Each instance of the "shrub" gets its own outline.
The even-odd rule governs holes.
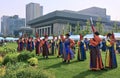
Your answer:
[[[31,58],[34,57],[35,57],[35,53],[31,52],[21,52],[18,56],[18,61],[26,61]]]
[[[0,77],[1,78],[1,76],[4,76],[5,74],[5,66],[1,66],[3,67],[0,67]]]
[[[18,60],[17,58],[18,54],[16,53],[11,53],[13,54],[8,54],[4,57],[3,64],[6,65],[8,63],[15,64]]]
[[[19,66],[19,64],[12,65],[7,68],[6,73],[2,78],[55,78],[55,76],[49,72],[42,69],[34,68],[36,67],[27,66],[27,67],[23,65],[24,63],[22,65],[22,62]]]
[[[0,65],[3,61],[3,59],[1,55],[0,58]]]
[[[38,59],[34,57],[29,59],[28,58],[28,62],[31,66],[35,66],[38,65]]]

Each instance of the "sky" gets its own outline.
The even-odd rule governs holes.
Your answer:
[[[38,3],[42,6],[43,6],[43,14],[46,14],[53,11],[58,10],[66,10],[64,9],[69,10],[78,11],[84,9],[92,7],[95,7],[106,8],[107,15],[110,15],[111,16],[111,20],[115,20],[120,21],[120,0],[0,0],[0,18],[4,15],[8,16],[19,15],[19,17],[24,18],[25,18],[25,8],[26,4],[31,3],[29,2]],[[1,23],[0,26],[1,28]]]

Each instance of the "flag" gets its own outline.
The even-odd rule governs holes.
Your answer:
[[[93,33],[96,32],[96,29],[94,25],[93,24],[92,17],[90,18],[91,22],[91,28]]]

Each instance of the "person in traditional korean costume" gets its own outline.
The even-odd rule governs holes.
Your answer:
[[[102,41],[102,51],[106,52],[104,51],[106,51],[106,42],[104,38]]]
[[[105,59],[105,67],[108,68],[117,68],[117,63],[115,51],[114,44],[115,46],[114,42],[115,44],[115,39],[113,38],[113,34],[109,33],[108,34],[107,36],[108,38],[106,42],[107,48]]]
[[[21,37],[18,41],[18,46],[17,50],[19,51],[23,51],[23,45],[24,47],[23,42]]]
[[[98,32],[94,32],[94,38],[90,39],[90,70],[100,70],[104,69],[104,68],[101,55],[100,50],[99,43],[100,45],[101,39],[99,36],[99,33]]]
[[[49,49],[49,44],[48,39],[48,35],[45,35],[43,41],[43,46],[42,44],[43,52],[43,57],[47,59],[48,59]]]
[[[86,58],[86,54],[85,48],[84,44],[85,46],[83,39],[83,37],[80,33],[80,39],[78,43],[78,61],[84,61]]]
[[[58,56],[56,57],[58,57],[62,56],[60,57],[65,58],[65,53],[64,40],[65,40],[64,35],[60,35],[60,38],[58,44]]]
[[[84,41],[86,48],[85,50],[87,51],[89,48],[89,41],[86,37]]]
[[[71,48],[75,45],[75,44],[74,40],[70,39],[69,36],[71,35],[67,34],[65,35],[66,37],[64,42],[65,50],[65,54],[64,61],[62,62],[66,62],[70,63],[70,60],[74,58],[74,53]]]
[[[53,56],[55,52],[55,36],[53,36],[53,39],[51,41],[51,52]]]
[[[43,42],[40,38],[38,33],[36,31],[36,35],[35,44],[35,49],[36,55],[40,55],[41,51],[42,53],[42,48]]]

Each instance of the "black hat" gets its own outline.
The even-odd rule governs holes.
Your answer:
[[[99,35],[99,32],[97,31],[93,33],[96,35]]]
[[[71,35],[68,33],[64,35],[69,36]]]
[[[110,33],[108,33],[107,36],[108,37],[109,37],[113,35]]]

